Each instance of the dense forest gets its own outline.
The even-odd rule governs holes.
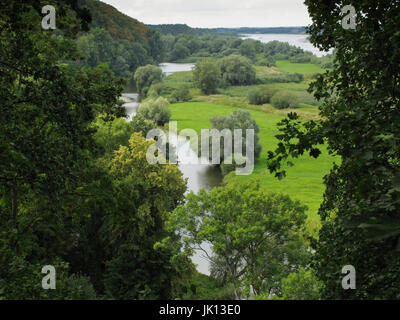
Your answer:
[[[400,80],[399,76],[400,40],[400,7],[393,2],[360,0],[356,8],[363,13],[355,31],[345,30],[334,17],[339,17],[341,1],[305,0],[313,23],[307,30],[311,42],[322,51],[335,50],[320,58],[300,48],[279,41],[263,42],[238,37],[241,32],[303,33],[302,27],[284,28],[197,29],[182,25],[148,26],[97,0],[53,0],[57,15],[57,30],[42,30],[44,0],[13,0],[2,3],[0,10],[0,300],[30,300],[43,299],[66,300],[131,300],[174,299],[240,300],[399,299],[400,275],[400,159]],[[221,174],[221,181],[214,187],[193,192],[180,166],[174,162],[176,147],[170,140],[148,139],[150,130],[169,131],[170,119],[198,134],[203,129],[253,131],[254,137],[251,146],[243,136],[239,142],[241,151],[219,154],[219,163],[211,166]],[[132,79],[141,101],[133,118],[129,118],[123,91]],[[165,76],[159,62],[191,62],[194,69]],[[43,266],[53,266],[56,271],[56,288],[48,290],[43,287]],[[209,263],[209,275],[200,273],[191,258],[200,249]],[[343,268],[350,266],[357,272],[357,288],[343,282]],[[236,175],[248,160],[248,149],[254,156],[252,175]],[[203,142],[190,140],[190,147],[194,149]],[[216,142],[224,148],[227,141],[221,138]],[[156,150],[149,158],[148,150]]]

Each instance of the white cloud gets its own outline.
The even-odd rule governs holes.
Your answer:
[[[240,27],[242,26],[253,27],[296,26],[307,25],[311,23],[306,7],[303,3],[304,0],[247,0],[243,1],[233,0],[101,0],[111,5],[127,15],[147,24],[165,24],[184,23],[193,27]]]

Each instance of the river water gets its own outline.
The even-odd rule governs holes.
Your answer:
[[[243,34],[241,38],[244,39],[252,39],[261,41],[263,43],[267,43],[273,41],[287,42],[289,44],[311,52],[318,57],[326,56],[328,53],[332,53],[333,50],[326,52],[321,52],[318,48],[314,47],[308,39],[308,35],[304,34]]]
[[[214,187],[220,185],[222,181],[222,175],[220,169],[204,159],[200,159],[203,161],[196,161],[199,159],[198,155],[194,152],[190,146],[190,141],[183,138],[179,137],[176,147],[179,168],[187,180],[188,193],[192,190],[195,194],[202,188],[209,192]],[[138,93],[126,92],[122,94],[122,98],[126,103],[123,105],[126,109],[129,121],[134,117],[140,104]],[[163,63],[159,65],[165,76],[178,72],[193,70],[194,64],[190,63],[185,64],[167,63]],[[202,273],[209,275],[209,262],[203,257],[203,253],[200,251],[196,251],[195,255],[192,257],[192,261],[197,265],[197,270]],[[211,248],[205,244],[201,246],[210,254],[211,252]],[[178,128],[178,132],[181,130],[186,128]],[[188,163],[200,163],[198,164],[186,164]],[[124,91],[134,90],[133,88]],[[175,139],[171,139],[173,142]]]

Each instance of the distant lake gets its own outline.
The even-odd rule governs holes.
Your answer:
[[[313,46],[308,39],[308,35],[304,34],[244,34],[240,37],[243,39],[252,39],[261,41],[263,43],[267,43],[273,41],[287,42],[291,45],[298,47],[304,50],[312,52],[315,56],[321,57],[333,51],[327,52],[323,52]]]

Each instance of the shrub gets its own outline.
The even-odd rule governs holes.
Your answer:
[[[189,88],[185,86],[179,88],[174,90],[171,95],[171,100],[175,102],[184,102],[188,101],[192,99],[192,97],[189,91]]]
[[[250,92],[248,96],[249,102],[250,104],[259,105],[270,103],[271,98],[275,92],[270,89],[265,87],[261,88],[258,88],[251,91]]]
[[[298,100],[295,94],[289,91],[279,91],[272,97],[271,102],[273,106],[279,109],[284,109],[297,107],[298,103]]]
[[[148,120],[152,120],[158,124],[156,125],[163,125],[170,120],[171,113],[169,107],[169,103],[164,97],[160,97],[156,99],[151,99],[142,103],[139,107],[137,114],[142,116]]]

